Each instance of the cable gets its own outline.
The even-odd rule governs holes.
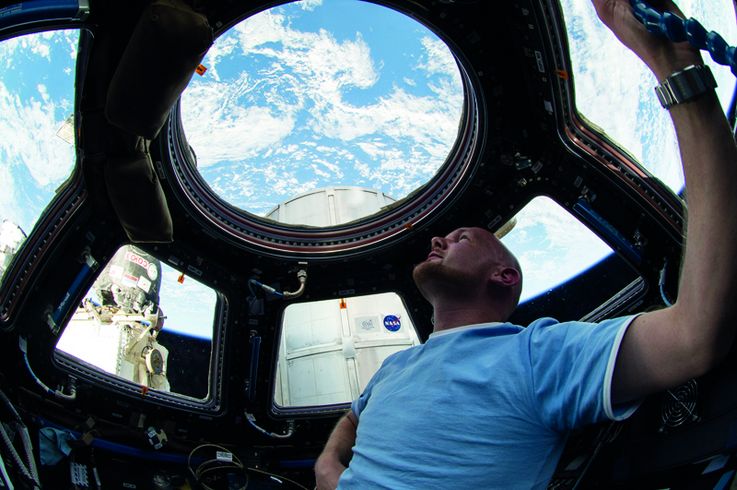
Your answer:
[[[275,296],[280,299],[284,297],[283,293],[278,291],[272,287],[262,283],[254,279],[249,279],[249,288],[251,285],[262,289],[267,293]]]
[[[74,401],[76,398],[76,378],[72,376],[69,376],[69,395],[60,390],[54,390],[50,388],[41,380],[37,377],[30,364],[27,352],[27,342],[25,338],[19,336],[19,347],[23,355],[24,362],[31,377],[43,391],[60,399],[68,401]]]
[[[293,299],[302,295],[305,291],[307,278],[307,262],[299,262],[298,264],[299,268],[297,272],[297,278],[299,282],[299,288],[294,291],[285,291],[281,292],[272,287],[262,283],[255,279],[249,279],[248,283],[251,294],[255,296],[254,286],[261,289],[267,293],[282,299]]]
[[[310,490],[299,483],[283,476],[259,469],[251,467],[245,467],[237,456],[224,447],[216,444],[208,443],[204,443],[194,448],[189,454],[187,461],[187,467],[197,484],[201,485],[205,490],[214,490],[201,480],[207,476],[220,471],[227,471],[236,470],[242,472],[246,479],[245,484],[238,490],[244,490],[248,487],[250,479],[249,472],[267,476],[281,483],[286,482],[291,484],[298,488],[305,490]],[[231,460],[220,458],[208,459],[198,465],[195,470],[192,466],[192,459],[195,453],[203,449],[214,449],[220,452],[226,453]]]
[[[206,490],[214,490],[204,482],[203,478],[211,473],[235,470],[243,473],[246,478],[246,483],[238,490],[244,490],[247,488],[249,479],[247,474],[244,471],[244,466],[238,457],[233,453],[224,447],[216,444],[206,443],[195,447],[189,454],[187,460],[187,468],[197,484],[201,485]],[[205,448],[210,449],[216,449],[216,458],[206,460],[198,465],[194,470],[192,466],[192,457],[198,451]]]
[[[703,25],[693,18],[684,19],[671,12],[659,12],[651,7],[643,0],[630,0],[633,10],[633,14],[646,28],[651,33],[665,37],[673,42],[683,42],[687,41],[695,48],[708,51],[714,61],[719,64],[729,66],[733,74],[737,77],[737,48],[728,45],[724,38],[714,31],[707,32]]]
[[[2,391],[0,391],[0,399],[4,404],[12,416],[14,428],[19,435],[23,448],[25,459],[25,463],[16,449],[3,424],[0,422],[0,437],[15,465],[25,478],[31,481],[33,488],[40,488],[40,481],[36,464],[33,452],[33,448],[29,433],[19,414],[12,403]]]
[[[300,269],[297,273],[297,277],[300,284],[299,288],[296,291],[290,292],[287,291],[283,292],[283,297],[286,299],[292,299],[301,296],[304,292],[306,285],[307,275],[307,271],[304,269]]]
[[[284,439],[290,438],[294,433],[295,429],[295,425],[293,420],[287,420],[287,434],[279,434],[267,431],[256,424],[255,416],[248,412],[244,412],[247,419],[251,426],[263,434],[271,438]]]
[[[250,467],[245,470],[250,471],[267,476],[288,482],[300,488],[306,490],[310,490],[297,482],[288,478],[262,470]]]

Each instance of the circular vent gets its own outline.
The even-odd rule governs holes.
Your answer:
[[[696,380],[693,379],[688,382],[676,388],[667,391],[664,395],[661,416],[662,426],[661,430],[668,428],[674,428],[684,424],[697,421],[699,418],[696,411],[696,407],[698,395],[698,386]]]

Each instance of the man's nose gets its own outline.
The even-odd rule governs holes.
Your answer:
[[[445,238],[436,236],[431,239],[431,249],[438,249],[442,250],[446,248],[447,244],[447,242]]]

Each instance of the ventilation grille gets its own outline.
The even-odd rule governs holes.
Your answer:
[[[667,391],[664,395],[661,416],[661,431],[698,421],[697,409],[698,387],[696,380],[693,379],[688,382],[676,388]]]

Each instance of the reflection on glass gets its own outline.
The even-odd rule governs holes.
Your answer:
[[[0,42],[0,58],[2,65],[0,76],[0,179],[3,187],[0,197],[0,261],[4,270],[9,263],[9,259],[21,245],[26,233],[30,233],[41,214],[54,196],[56,189],[70,176],[75,160],[73,134],[64,129],[73,121],[74,103],[74,71],[79,33],[75,30],[45,32],[21,36]],[[18,228],[23,238],[19,239]]]
[[[502,242],[518,257],[523,273],[523,286],[521,303],[554,288],[569,279],[585,271],[610,254],[612,250],[589,229],[551,199],[540,196],[535,198],[516,215],[516,224],[512,230],[502,238]]]
[[[164,300],[163,291],[184,287],[177,279],[172,281],[171,269],[143,250],[130,245],[121,248],[103,270],[65,328],[56,348],[100,370],[152,389],[177,393],[203,399],[208,395],[209,366],[215,302],[215,295],[212,290],[186,277],[190,300],[204,299],[195,306],[201,313],[196,317],[207,325],[198,325],[196,329],[183,329],[171,321],[179,322],[186,310],[194,308],[191,302]],[[209,331],[209,339],[193,338],[182,334],[187,330]],[[192,355],[206,349],[206,355]]]
[[[289,305],[284,312],[275,384],[274,399],[276,405],[286,407],[315,406],[349,402],[358,397],[386,357],[397,351],[420,344],[414,326],[399,296],[393,292],[363,296]]]
[[[433,177],[446,159],[457,137],[463,104],[463,90],[458,66],[448,47],[428,29],[406,15],[372,3],[353,0],[325,0],[321,2],[293,2],[267,10],[242,21],[218,38],[202,63],[209,69],[202,77],[195,76],[182,95],[182,121],[187,140],[196,153],[199,172],[217,195],[241,209],[262,216],[296,196],[315,190],[347,187],[369,189],[398,201]],[[378,209],[369,207],[364,213],[372,214]]]
[[[561,0],[568,35],[575,90],[576,106],[581,115],[596,125],[628,151],[649,171],[677,193],[683,188],[683,178],[675,135],[668,112],[659,105],[653,88],[658,82],[646,67],[630,50],[626,49],[598,19],[590,1]],[[733,44],[737,41],[737,28],[733,6],[731,0],[679,0],[678,4],[686,16],[696,18],[709,30],[717,31]],[[717,92],[725,110],[729,105],[735,85],[735,80],[728,67],[713,63],[709,55],[704,53],[705,60],[710,66],[719,85]]]

